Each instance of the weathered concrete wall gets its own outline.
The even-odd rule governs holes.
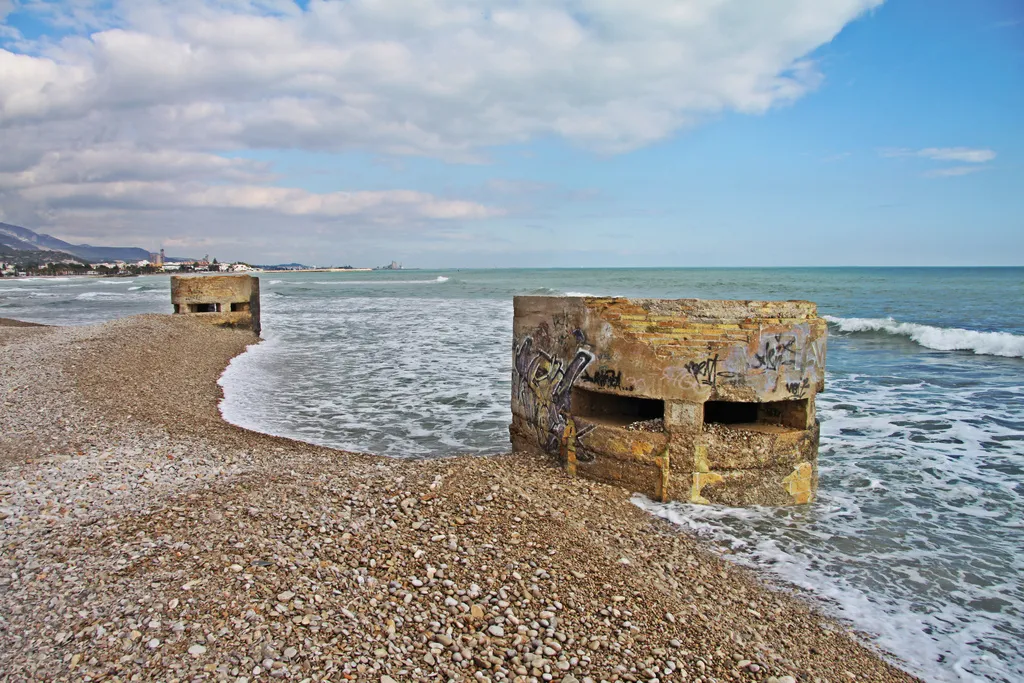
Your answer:
[[[624,486],[657,499],[735,505],[811,503],[816,489],[818,432],[814,406],[815,394],[823,389],[827,327],[811,302],[661,300],[609,298],[515,297],[511,438],[516,449],[541,450],[559,458],[569,471]]]
[[[217,325],[250,328],[258,335],[261,331],[259,278],[246,275],[195,275],[195,276],[171,276],[171,298],[175,313],[201,316],[202,320]]]

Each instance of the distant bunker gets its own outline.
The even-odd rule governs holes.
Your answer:
[[[511,440],[516,450],[541,451],[557,458],[568,472],[619,485],[661,501],[673,500],[732,506],[807,504],[816,494],[819,429],[815,414],[815,395],[824,388],[827,325],[810,301],[732,301],[520,296],[514,300]]]
[[[175,314],[188,314],[215,325],[252,329],[258,336],[261,332],[259,279],[248,275],[195,275],[195,276],[171,276],[171,299]]]

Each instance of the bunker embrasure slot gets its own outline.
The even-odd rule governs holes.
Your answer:
[[[572,387],[572,414],[576,417],[613,426],[626,426],[635,422],[664,418],[664,400],[621,395],[594,391],[579,387]]]
[[[715,424],[733,425],[737,427],[759,425],[771,425],[800,430],[807,428],[808,399],[793,399],[780,401],[761,402],[708,401],[704,403],[704,425]]]

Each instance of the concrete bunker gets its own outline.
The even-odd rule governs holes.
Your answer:
[[[623,486],[656,499],[743,506],[811,503],[817,487],[818,426],[814,409],[815,394],[823,389],[827,326],[810,301],[722,301],[530,296],[515,298],[511,437],[515,450],[541,451],[557,458],[569,472]]]
[[[196,314],[202,320],[217,325],[252,329],[258,336],[261,331],[260,317],[259,278],[246,275],[194,275],[194,276],[171,276],[171,298],[175,314]]]

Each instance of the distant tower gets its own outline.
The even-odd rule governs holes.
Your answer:
[[[156,265],[160,267],[164,266],[164,261],[165,257],[164,250],[165,249],[161,248],[157,261]]]

